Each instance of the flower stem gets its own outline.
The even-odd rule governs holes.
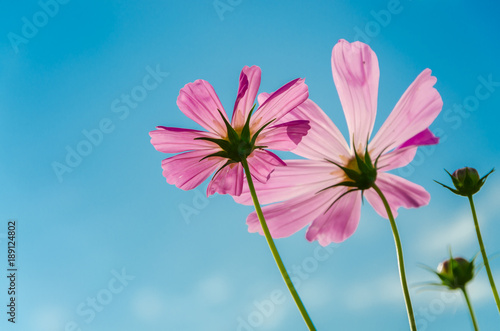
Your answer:
[[[287,286],[303,318],[310,331],[317,331],[305,308],[296,290],[284,265],[278,252],[271,235],[258,200],[251,176],[247,161],[243,158],[241,162],[244,169],[247,180],[254,205],[261,225],[265,235],[265,237],[269,246],[276,263]]]
[[[468,306],[472,321],[473,322],[474,330],[477,331],[479,330],[476,319],[471,303],[467,292],[464,286],[461,289],[463,293]]]
[[[388,203],[385,197],[382,192],[375,183],[372,186],[382,200],[387,212],[390,222],[395,242],[397,252],[399,271],[401,283],[403,289],[405,300],[407,312],[411,330],[416,331],[417,329],[410,296],[406,279],[404,264],[403,254],[401,242],[396,225],[392,212]]]
[[[492,273],[490,268],[489,263],[484,246],[479,226],[473,200],[472,195],[468,196],[470,204],[474,222],[477,236],[482,256],[484,264],[489,280],[499,313],[500,313],[500,300],[499,295],[497,291]]]

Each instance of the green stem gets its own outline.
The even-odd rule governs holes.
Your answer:
[[[394,218],[392,212],[388,203],[385,197],[380,189],[374,183],[372,186],[382,200],[387,212],[390,222],[395,242],[397,253],[398,262],[400,278],[404,294],[407,312],[411,330],[416,331],[417,329],[414,315],[410,296],[406,279],[401,241],[398,232]]]
[[[489,263],[484,246],[479,226],[476,213],[472,195],[468,196],[470,204],[474,222],[477,236],[482,256],[485,267],[489,280],[499,313],[500,313],[500,300],[499,295],[497,291],[492,273],[490,268]]]
[[[310,331],[317,331],[307,312],[298,294],[282,261],[271,235],[258,200],[246,159],[242,159],[241,163],[242,163],[245,173],[254,205],[261,225],[265,235],[266,239],[276,263],[287,286],[303,318]]]
[[[463,293],[468,306],[472,321],[473,322],[474,330],[477,331],[479,330],[476,319],[471,303],[467,292],[464,285],[461,289]]]

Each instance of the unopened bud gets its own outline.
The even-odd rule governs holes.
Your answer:
[[[454,193],[458,195],[467,196],[471,196],[478,192],[481,188],[485,182],[486,178],[495,170],[493,169],[487,174],[481,178],[480,177],[476,169],[468,167],[466,167],[457,170],[451,174],[445,170],[450,176],[456,189],[452,188],[439,182],[436,182],[443,186],[447,188]]]
[[[460,257],[454,258],[453,257],[439,264],[436,273],[441,280],[443,285],[451,289],[463,289],[468,282],[473,279],[474,275],[474,258],[470,261]]]

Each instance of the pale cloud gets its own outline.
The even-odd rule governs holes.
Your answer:
[[[132,299],[132,311],[139,319],[149,321],[155,320],[161,317],[162,313],[165,309],[165,304],[158,290],[153,288],[142,288],[137,291]]]
[[[212,275],[203,279],[198,283],[196,292],[199,299],[203,302],[210,304],[217,304],[225,302],[230,298],[231,290],[231,286],[227,278],[221,275]]]
[[[62,308],[57,306],[50,306],[40,306],[30,319],[33,326],[32,330],[47,331],[60,330],[64,329],[65,315]]]
[[[349,308],[355,310],[360,310],[373,309],[373,306],[383,304],[387,305],[394,304],[401,304],[404,299],[400,281],[397,275],[388,274],[377,278],[371,279],[369,283],[359,283],[353,286],[347,288],[343,295],[346,299],[346,303]]]

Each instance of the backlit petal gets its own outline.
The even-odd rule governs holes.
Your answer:
[[[433,87],[436,82],[436,78],[431,75],[431,69],[425,69],[408,88],[403,95],[370,144],[374,154],[378,154],[385,149],[389,151],[403,144],[416,135],[427,129],[441,111],[443,104],[441,97],[437,90]]]
[[[280,238],[289,236],[300,230],[319,216],[324,213],[333,200],[330,192],[323,192],[318,194],[314,193],[305,194],[293,199],[283,202],[263,207],[264,217],[269,228],[271,234],[273,238]],[[255,212],[252,212],[247,219],[248,231],[263,234],[262,228]]]
[[[250,111],[255,103],[255,101],[261,80],[261,69],[257,66],[250,67],[246,66],[242,70],[240,76],[239,87],[237,96],[232,117],[232,123],[233,128],[238,129],[243,127]]]
[[[155,149],[164,153],[177,153],[191,150],[202,149],[210,149],[217,148],[217,145],[209,141],[196,139],[195,138],[205,137],[212,138],[219,138],[217,135],[207,132],[195,130],[169,127],[158,126],[156,130],[150,132],[151,142]]]
[[[288,122],[268,127],[267,127],[260,133],[256,143],[259,146],[265,146],[270,149],[285,151],[289,151],[297,147],[310,128],[308,120],[296,120]]]
[[[277,166],[266,183],[262,183],[256,182],[254,183],[260,203],[267,204],[287,200],[303,194],[314,193],[337,183],[343,174],[336,166],[326,161],[304,160],[286,160],[287,166]],[[249,205],[253,203],[251,197],[248,187],[245,182],[241,196],[233,197],[236,202]]]
[[[237,196],[241,194],[243,183],[244,175],[244,171],[241,163],[233,163],[225,167],[217,173],[214,177],[210,182],[207,189],[207,196],[211,195],[215,193],[224,194],[229,194],[233,196]]]
[[[270,151],[257,149],[253,151],[247,159],[250,172],[253,178],[260,182],[264,183],[267,182],[271,174],[277,166],[282,166],[286,165],[280,158]]]
[[[320,245],[325,246],[333,242],[339,243],[345,240],[354,233],[359,223],[360,218],[361,200],[361,193],[358,191],[348,193],[333,204],[333,206],[324,213],[315,219],[309,228],[306,234],[306,239],[310,241],[318,240]],[[337,192],[337,195],[345,192],[346,188],[344,187]]]
[[[226,127],[219,113],[219,109],[227,120],[227,116],[221,104],[219,99],[212,86],[207,82],[203,80],[196,80],[195,82],[186,84],[180,91],[177,101],[177,104],[180,110],[188,117],[199,124],[210,132],[216,133],[221,137],[226,137]]]
[[[386,198],[389,204],[394,217],[397,217],[397,210],[399,207],[412,208],[417,208],[428,204],[430,200],[430,194],[421,186],[395,175],[387,173],[379,173],[376,180],[376,184],[380,189]],[[380,216],[388,218],[386,210],[381,199],[373,189],[369,189],[364,192],[364,196]]]
[[[341,164],[345,159],[350,157],[350,153],[349,148],[345,139],[342,135],[339,130],[321,108],[316,105],[312,100],[308,99],[307,100],[284,116],[282,120],[288,120],[307,119],[311,128],[302,140],[293,153],[309,159],[323,160],[327,159]]]
[[[368,45],[360,42],[356,42],[350,43],[344,40],[340,40],[334,47],[332,53],[332,71],[335,84],[345,115],[348,126],[350,139],[354,139],[356,145],[365,144],[368,140],[372,131],[376,115],[379,77],[379,71],[378,60],[375,54]]]
[[[214,151],[199,150],[197,151],[187,152],[162,160],[163,175],[169,184],[172,184],[184,190],[189,190],[194,188],[201,184],[205,180],[217,169],[224,164],[225,160],[219,157],[210,157],[200,161],[204,157]]]
[[[250,125],[254,132],[256,131],[271,120],[278,121],[291,110],[299,105],[308,98],[308,90],[307,86],[304,82],[304,79],[296,79],[286,84],[273,93],[261,104],[252,117]]]

